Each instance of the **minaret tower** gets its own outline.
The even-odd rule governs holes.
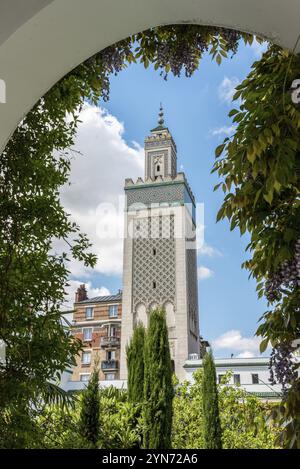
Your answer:
[[[177,171],[177,148],[169,129],[165,126],[162,106],[160,106],[158,124],[145,139],[145,180],[139,179],[135,182],[130,179],[125,179],[125,198],[126,196],[123,277],[121,355],[121,379],[127,379],[126,362],[126,345],[131,338],[134,326],[140,320],[147,326],[151,311],[157,307],[163,307],[166,313],[171,354],[177,376],[181,379],[185,379],[184,364],[190,354],[199,352],[199,336],[196,239],[195,200],[184,174]]]

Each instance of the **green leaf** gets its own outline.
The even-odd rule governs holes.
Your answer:
[[[222,182],[221,182],[216,185],[214,187],[213,191],[216,191],[222,184]]]
[[[222,143],[224,144],[219,145],[215,150],[215,156],[216,158],[220,156],[222,153],[226,145],[227,144]]]
[[[216,220],[217,222],[223,218],[224,218],[224,213],[225,209],[223,206],[218,212]]]
[[[234,115],[239,113],[240,112],[236,109],[232,109],[229,113],[228,116],[230,117],[234,116]]]
[[[236,100],[241,96],[242,92],[242,90],[237,90],[233,96],[232,101]]]
[[[256,154],[254,149],[253,148],[252,146],[251,151],[249,149],[247,153],[247,158],[250,163],[253,164],[256,158]]]
[[[259,347],[260,351],[260,353],[263,353],[267,348],[269,342],[269,338],[267,338],[265,339],[261,342]]]
[[[222,61],[222,57],[220,53],[218,53],[216,57],[216,61],[218,65],[220,65]]]
[[[263,195],[264,199],[271,205],[273,200],[273,190],[270,190],[268,193]]]

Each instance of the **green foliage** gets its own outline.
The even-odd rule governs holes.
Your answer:
[[[138,323],[134,329],[132,337],[130,343],[127,347],[126,351],[127,357],[127,367],[128,377],[127,381],[128,397],[130,402],[135,403],[139,403],[143,402],[144,374],[144,356],[145,334],[145,329],[142,323]]]
[[[179,384],[177,379],[175,377],[175,393],[173,401],[172,445],[172,448],[185,449],[204,448],[203,427],[203,411],[202,388],[202,383],[203,373],[197,371],[194,375],[194,382],[192,385],[187,381]]]
[[[14,407],[11,405],[6,407],[1,410],[0,417],[0,449],[19,449],[31,447],[33,446],[33,442],[37,443],[39,432],[39,428],[36,422],[36,413],[33,409],[29,409],[25,400],[17,404],[19,405]]]
[[[99,448],[110,449],[122,449],[139,447],[141,439],[142,427],[140,420],[136,414],[141,412],[136,406],[128,401],[127,395],[126,391],[117,389],[113,387],[107,388],[100,388],[98,395],[98,403],[100,410],[100,416],[98,428],[98,439],[96,443],[91,443],[86,437],[81,434],[81,414],[84,403],[84,393],[81,393],[76,400],[74,408],[69,406],[63,409],[59,406],[47,406],[35,421],[40,430],[40,435],[36,443],[35,447],[42,448],[87,449]]]
[[[233,385],[227,385],[231,374],[223,377],[222,384],[218,386],[218,402],[222,434],[222,449],[270,449],[279,447],[277,441],[280,428],[272,422],[271,415],[275,405],[263,402],[240,387]],[[205,431],[203,409],[203,371],[199,370],[193,374],[194,382],[191,386],[189,382],[177,384],[173,405],[172,447],[185,449],[206,447],[204,436]]]
[[[91,449],[95,446],[90,443],[87,439],[80,434],[79,427],[79,421],[82,402],[81,398],[79,396],[75,402],[75,406],[63,408],[59,405],[47,406],[39,416],[37,420],[41,434],[38,440],[37,448],[54,449]]]
[[[96,444],[90,442],[80,434],[81,409],[84,404],[84,393],[78,394],[72,405],[67,404],[64,408],[59,405],[44,406],[39,409],[31,409],[31,414],[25,418],[25,412],[13,413],[14,422],[7,426],[1,421],[0,429],[3,448],[40,448],[91,449],[96,447],[106,449],[124,449],[140,447],[145,423],[141,415],[141,404],[136,404],[129,402],[127,392],[111,387],[100,388],[99,395],[100,418],[99,427],[99,437]],[[219,407],[222,430],[222,438],[223,448],[228,449],[250,448],[265,449],[278,448],[279,427],[274,425],[270,415],[274,412],[274,405],[262,402],[257,397],[250,395],[240,387],[232,385],[226,386],[230,377],[230,372],[222,379],[222,385],[218,385]],[[173,415],[171,447],[181,449],[204,448],[203,385],[203,374],[201,369],[194,374],[194,383],[184,382],[179,384],[178,380],[174,377],[175,393],[173,400]]]
[[[222,385],[218,387],[220,415],[222,430],[222,440],[223,448],[228,449],[240,449],[244,448],[257,449],[267,449],[278,448],[277,440],[280,430],[279,426],[272,422],[271,415],[274,404],[263,402],[256,397],[246,392],[242,387],[233,385],[226,385],[232,375],[229,371],[223,378]]]
[[[171,447],[172,406],[173,393],[172,376],[172,370],[169,346],[167,325],[164,311],[158,309],[151,312],[145,345],[144,395],[143,414],[144,432],[143,447],[147,449],[167,449]]]
[[[38,102],[22,121],[0,156],[0,338],[6,343],[6,363],[0,365],[0,418],[4,420],[8,414],[7,426],[12,425],[23,413],[25,421],[31,413],[31,409],[43,399],[47,402],[65,399],[65,394],[51,383],[59,381],[62,372],[73,365],[81,346],[65,326],[61,317],[61,306],[65,299],[65,291],[69,274],[67,266],[70,256],[92,267],[95,263],[95,256],[88,252],[89,243],[85,235],[80,234],[78,226],[71,221],[61,204],[59,193],[61,186],[67,182],[70,166],[70,156],[67,150],[72,146],[76,130],[79,109],[82,98],[78,95],[73,76],[63,79]],[[66,243],[64,253],[55,254],[54,243],[58,240]],[[65,120],[67,111],[71,113],[71,119]]]
[[[203,418],[203,422],[204,444],[206,449],[220,449],[222,448],[220,419],[219,412],[218,393],[216,381],[216,371],[212,352],[208,352],[203,359],[203,380],[202,384]]]
[[[223,58],[227,58],[228,54],[234,55],[238,48],[239,40],[243,39],[246,44],[252,42],[254,36],[225,28],[210,26],[203,26],[187,24],[178,24],[176,25],[167,25],[161,26],[144,31],[132,37],[133,44],[137,44],[134,54],[134,61],[139,60],[146,68],[152,63],[155,70],[160,70],[162,76],[166,79],[170,72],[175,76],[180,76],[183,69],[186,77],[190,77],[198,68],[204,52],[208,52],[219,66]],[[257,41],[262,42],[258,37]]]
[[[83,392],[82,399],[79,423],[79,431],[80,435],[95,447],[99,437],[100,402],[99,397],[99,371],[97,365],[92,374],[87,387]]]
[[[101,405],[100,422],[100,430],[99,447],[107,449],[124,449],[140,447],[142,431],[141,410],[141,405],[129,401],[126,391],[118,390],[112,387],[100,391],[100,401]]]
[[[300,175],[300,109],[292,102],[288,87],[300,74],[300,54],[296,55],[272,45],[259,61],[255,62],[249,75],[237,88],[234,98],[241,100],[240,108],[229,112],[237,126],[233,138],[226,138],[223,145],[218,147],[216,151],[217,160],[213,169],[223,178],[222,187],[226,195],[217,219],[228,218],[231,224],[231,229],[238,227],[241,233],[250,232],[251,238],[248,248],[252,256],[242,264],[257,281],[258,296],[261,297],[268,292],[268,287],[284,264],[290,262],[298,262],[296,244],[300,237],[300,204],[299,197]],[[265,349],[270,342],[272,346],[283,343],[291,344],[300,335],[300,296],[299,281],[286,285],[280,285],[269,301],[273,308],[263,315],[262,322],[257,331],[257,335],[262,336],[261,352]],[[291,388],[277,413],[292,420],[283,439],[287,446],[300,445],[300,413],[299,400],[295,391],[299,388],[299,378]]]
[[[289,389],[287,394],[281,405],[274,407],[272,416],[273,416],[274,421],[279,423],[282,429],[277,439],[277,444],[286,449],[300,449],[300,434],[299,430],[300,426],[300,403],[299,399],[300,393],[300,380],[298,378]]]

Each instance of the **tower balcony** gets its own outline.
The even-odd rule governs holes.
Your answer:
[[[100,338],[100,343],[101,347],[106,348],[115,347],[119,347],[120,345],[120,339],[119,337],[111,336],[105,336]]]
[[[116,360],[106,360],[101,362],[101,369],[106,371],[111,370],[117,370],[118,368],[118,361]]]

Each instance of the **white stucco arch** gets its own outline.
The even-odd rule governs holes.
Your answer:
[[[173,303],[168,301],[163,306],[164,309],[166,313],[166,320],[168,328],[175,328],[176,323],[175,316],[175,312]]]
[[[158,304],[154,302],[153,302],[149,304],[148,308],[149,314],[154,310],[158,308]]]
[[[94,53],[132,34],[157,25],[182,23],[207,24],[227,27],[255,33],[265,37],[285,47],[293,49],[299,34],[300,0],[254,0],[248,1],[230,0],[115,0],[110,2],[103,0],[1,0],[0,7],[0,78],[6,82],[6,104],[0,103],[0,149],[2,148],[22,117],[28,112],[39,98],[64,75]]]
[[[148,316],[146,307],[143,303],[139,303],[136,308],[135,313],[135,323],[141,322],[146,328],[148,324]]]

